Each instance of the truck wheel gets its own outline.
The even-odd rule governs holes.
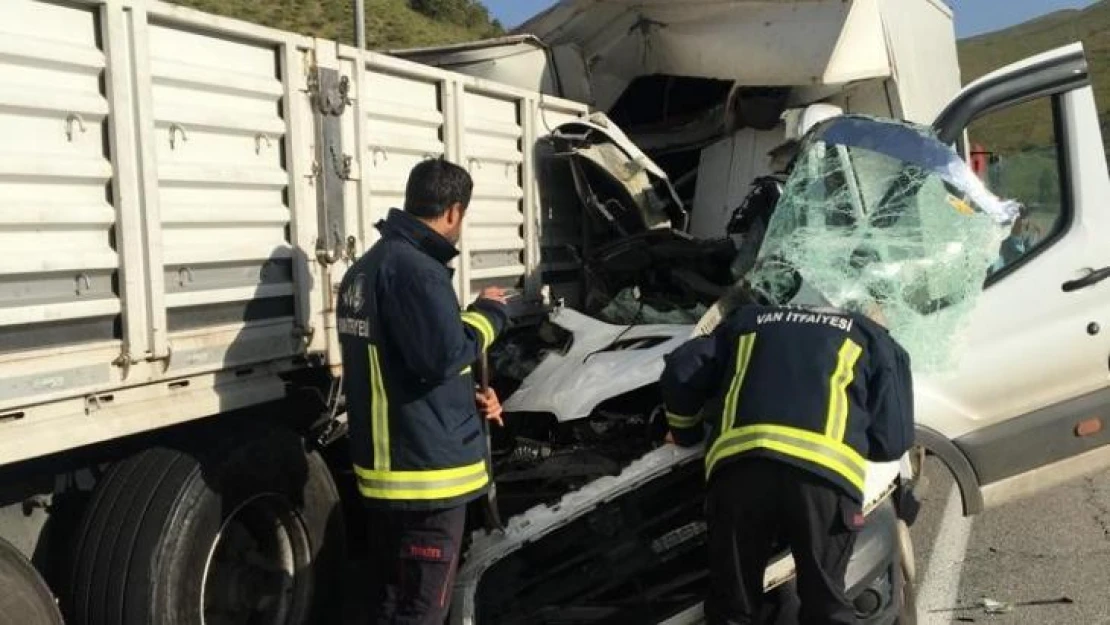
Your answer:
[[[910,533],[905,521],[899,519],[897,528],[898,532],[899,564],[896,572],[895,593],[900,602],[899,617],[896,621],[897,625],[916,625],[918,613],[916,603],[916,577],[914,552]]]
[[[62,625],[63,620],[51,591],[32,564],[17,550],[9,543],[0,538],[0,588],[3,592],[0,596],[0,623],[16,625]]]
[[[76,538],[67,617],[77,625],[145,625],[156,622],[167,625],[295,625],[336,622],[341,602],[333,593],[340,587],[344,547],[343,521],[337,489],[321,456],[306,450],[300,437],[286,430],[263,431],[202,454],[155,447],[115,465],[98,486],[83,516]]]

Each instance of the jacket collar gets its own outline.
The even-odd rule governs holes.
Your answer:
[[[406,240],[425,253],[445,265],[460,253],[448,240],[415,217],[401,210],[392,208],[386,218],[375,225],[384,237],[394,236]]]

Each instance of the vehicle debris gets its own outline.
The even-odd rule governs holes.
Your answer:
[[[995,615],[1008,613],[1012,611],[1014,607],[1013,603],[999,601],[986,597],[980,599],[978,606],[982,608],[986,614]]]
[[[1070,605],[1076,602],[1066,595],[1055,599],[1032,600],[1015,602],[1011,601],[1003,601],[984,596],[973,604],[944,609],[930,610],[930,613],[942,613],[965,612],[975,610],[982,610],[984,614],[993,616],[1011,613],[1018,607],[1044,606],[1051,605]],[[959,622],[976,622],[975,617],[964,615],[953,619]]]

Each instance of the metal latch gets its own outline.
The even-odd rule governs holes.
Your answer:
[[[314,105],[319,112],[325,115],[336,116],[341,116],[351,101],[349,97],[350,83],[348,76],[340,77],[335,70],[318,69],[310,74],[308,82],[308,88],[313,97]]]

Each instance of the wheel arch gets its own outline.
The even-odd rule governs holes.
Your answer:
[[[977,475],[965,454],[948,438],[931,428],[918,424],[915,428],[916,445],[920,446],[941,460],[955,480],[960,492],[964,516],[972,516],[982,511],[984,507],[984,499]]]

